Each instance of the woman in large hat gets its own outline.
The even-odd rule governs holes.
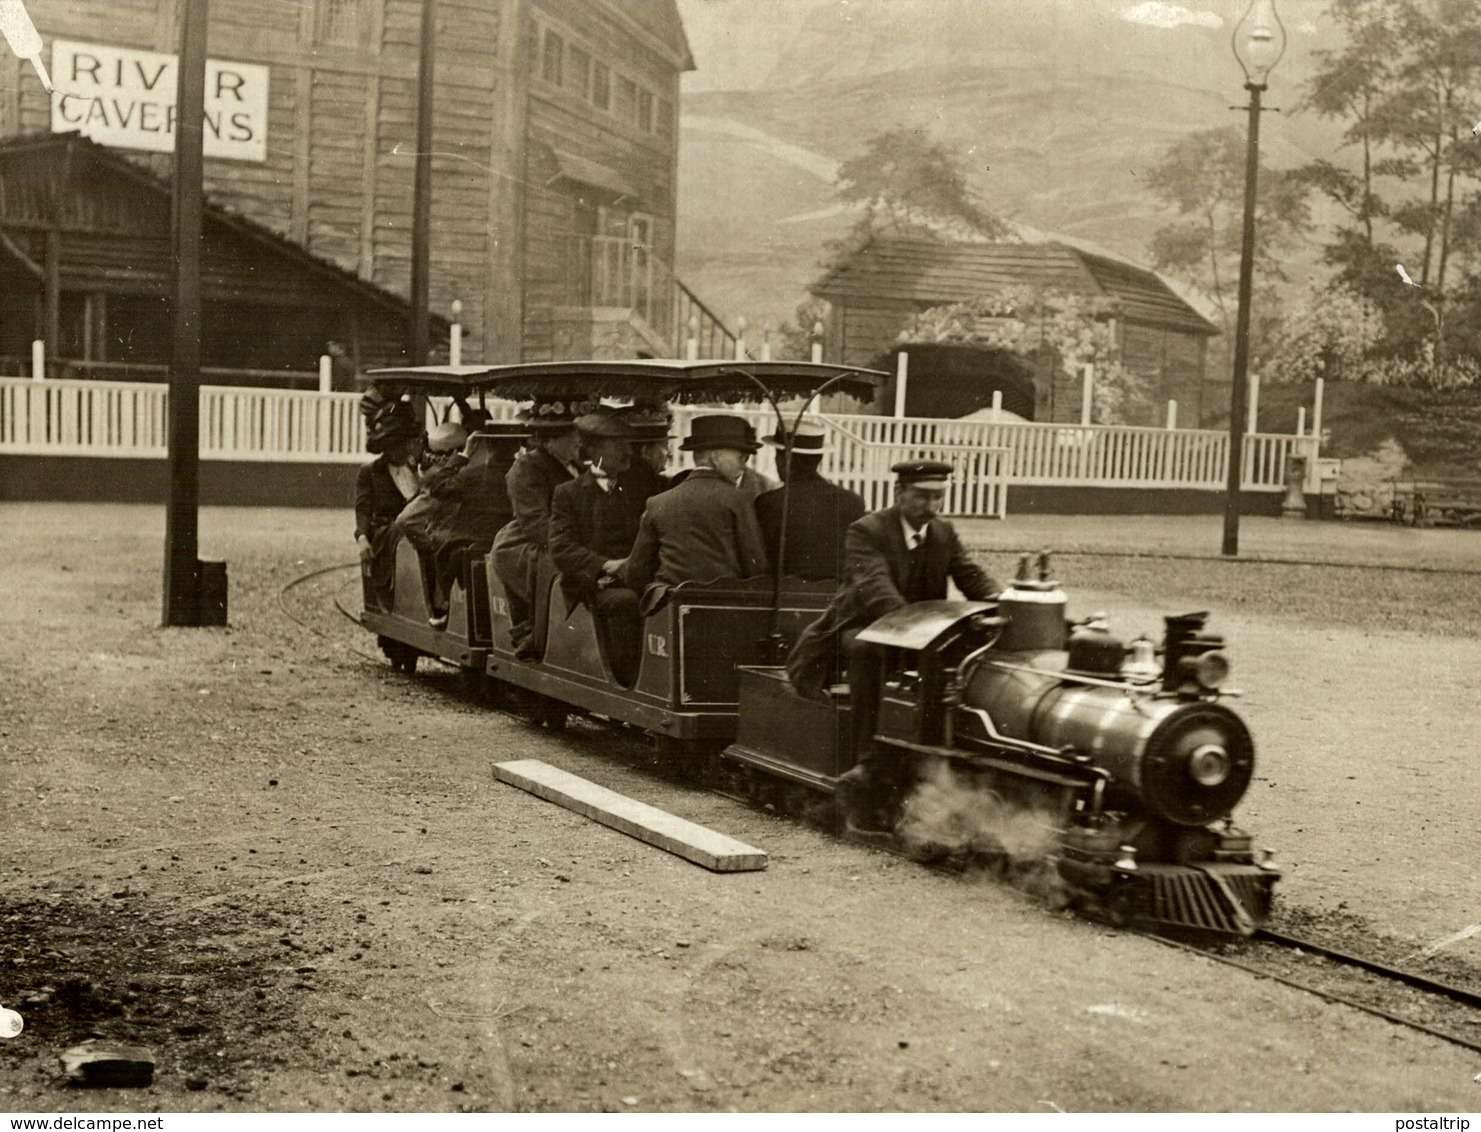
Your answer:
[[[388,603],[393,566],[388,544],[392,523],[419,489],[418,463],[425,437],[415,406],[410,403],[366,394],[361,406],[367,420],[367,448],[378,456],[372,463],[362,466],[357,475],[355,497],[355,539],[359,550],[363,576],[367,579],[365,602],[383,607]]]

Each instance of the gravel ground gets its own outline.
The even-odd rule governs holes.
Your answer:
[[[468,703],[451,671],[400,678],[328,604],[337,591],[354,598],[353,574],[331,574],[287,598],[314,626],[303,629],[279,609],[280,587],[308,571],[351,559],[345,512],[205,510],[202,555],[228,560],[232,585],[230,630],[158,629],[163,520],[158,508],[9,505],[0,509],[15,548],[0,569],[0,660],[7,677],[0,691],[0,1000],[27,1015],[26,1033],[0,1046],[0,1106],[20,1110],[1022,1110],[1474,1110],[1475,1056],[1297,992],[1053,912],[1027,895],[979,879],[942,876],[679,783],[633,741],[584,724],[558,736]],[[1442,573],[1427,591],[1412,572],[1079,557],[1062,560],[1077,609],[1106,608],[1128,636],[1186,608],[1209,608],[1228,635],[1262,761],[1241,817],[1288,867],[1280,898],[1293,913],[1411,950],[1476,922],[1477,777],[1468,724],[1478,664],[1475,577]],[[491,781],[491,760],[535,756],[768,850],[766,873],[716,876]],[[977,545],[1080,549],[1217,547],[1217,523],[1042,520],[964,526]],[[1407,534],[1427,559],[1465,567],[1471,534],[1249,522],[1246,548],[1340,545],[1350,561],[1398,565]],[[63,1092],[55,1055],[89,1032],[144,1042],[156,1053],[157,1082],[146,1091]],[[1455,970],[1481,962],[1475,935],[1442,949]],[[1381,629],[1365,623],[1361,609],[1384,611]]]

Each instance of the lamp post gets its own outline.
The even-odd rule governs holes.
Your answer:
[[[1249,95],[1245,196],[1230,418],[1230,439],[1222,553],[1227,556],[1237,556],[1247,405],[1249,330],[1254,250],[1259,130],[1262,93],[1266,90],[1268,76],[1285,51],[1286,36],[1272,0],[1252,0],[1231,39],[1233,52],[1246,77],[1245,88]]]

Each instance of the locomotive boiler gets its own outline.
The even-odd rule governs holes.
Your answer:
[[[871,624],[859,638],[886,649],[887,671],[874,741],[894,756],[898,771],[897,835],[1001,858],[1023,851],[1025,828],[1044,833],[1028,840],[1053,867],[1069,900],[1083,911],[1115,923],[1247,935],[1267,916],[1278,869],[1233,822],[1233,812],[1252,780],[1255,748],[1248,727],[1227,702],[1230,667],[1222,638],[1210,632],[1204,612],[1166,618],[1163,640],[1121,641],[1101,615],[1072,626],[1065,619],[1067,599],[1042,555],[1035,573],[1026,558],[1014,583],[992,603],[942,601],[911,604]],[[830,689],[826,702],[797,696],[777,669],[751,668],[742,673],[738,739],[724,754],[737,763],[825,791],[854,763],[847,690]]]

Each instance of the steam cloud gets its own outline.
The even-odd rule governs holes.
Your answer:
[[[895,834],[913,854],[931,859],[945,858],[998,866],[998,872],[1023,889],[1056,905],[1065,899],[1064,887],[1050,858],[1057,847],[1059,829],[1053,817],[1042,811],[1015,807],[988,788],[955,771],[944,759],[931,766],[906,800]]]

